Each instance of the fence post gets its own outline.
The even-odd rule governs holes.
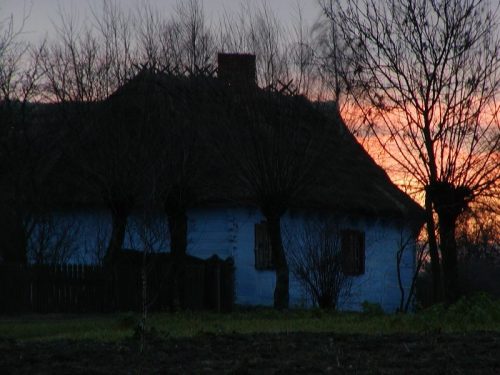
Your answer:
[[[117,265],[110,267],[83,265],[19,265],[1,264],[0,269],[0,313],[44,313],[59,312],[63,313],[76,312],[103,312],[116,311],[121,309],[138,310],[137,291],[138,272],[135,266]],[[189,267],[187,289],[183,292],[190,297],[185,299],[191,309],[203,308],[219,312],[232,310],[234,302],[234,263],[232,258],[222,259],[215,255],[206,260],[193,257]],[[165,277],[170,280],[169,275],[162,275],[163,272],[171,273],[171,262],[161,262],[148,278],[150,293],[158,293],[157,309],[171,305],[172,292],[171,285],[164,286]]]

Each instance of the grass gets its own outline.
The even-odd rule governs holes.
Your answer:
[[[449,308],[439,305],[415,314],[399,315],[386,315],[375,313],[369,308],[363,313],[337,313],[318,310],[292,310],[284,312],[278,312],[268,308],[242,310],[229,314],[219,314],[204,312],[158,313],[150,315],[147,326],[162,337],[191,337],[202,334],[227,334],[236,333],[245,334],[268,333],[313,332],[326,332],[344,334],[392,334],[442,332],[450,333],[455,332],[489,331],[500,332],[500,301],[495,301],[483,295],[461,300]],[[139,314],[131,313],[92,316],[58,315],[45,315],[17,317],[0,317],[0,338],[8,338],[22,341],[67,339],[78,340],[117,341],[132,337],[139,321]]]
[[[130,337],[130,330],[117,324],[116,316],[109,315],[95,316],[75,316],[53,315],[39,315],[35,316],[24,316],[12,318],[4,317],[0,319],[0,338],[6,338],[24,341],[37,340],[51,340],[62,339],[85,340],[110,341],[118,341]]]

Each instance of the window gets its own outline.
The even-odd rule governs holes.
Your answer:
[[[272,258],[272,254],[267,228],[267,223],[263,221],[255,224],[255,268],[258,270],[273,270],[274,268]]]
[[[341,240],[342,262],[344,275],[355,276],[364,274],[365,270],[365,236],[364,232],[352,230],[343,230],[341,233]]]

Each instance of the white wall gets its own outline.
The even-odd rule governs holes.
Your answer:
[[[246,304],[272,305],[275,282],[275,274],[271,271],[259,271],[255,269],[254,258],[254,224],[260,222],[263,218],[259,211],[254,209],[232,208],[234,209],[215,209],[195,210],[190,212],[188,253],[205,259],[215,253],[222,257],[234,256],[236,270],[236,287],[237,303]],[[340,228],[361,230],[365,232],[365,274],[354,278],[351,290],[351,296],[347,299],[340,301],[340,308],[359,311],[364,300],[378,303],[387,311],[395,311],[399,304],[400,292],[397,280],[397,268],[396,255],[401,239],[405,240],[410,232],[408,227],[404,231],[400,229],[400,224],[393,221],[353,218],[336,219]],[[401,266],[402,278],[407,294],[414,268],[414,246],[405,251]],[[291,274],[290,281],[290,304],[295,305],[309,304],[307,296],[297,280]],[[295,225],[301,225],[304,221],[304,214],[287,214],[282,221],[283,232]]]
[[[240,304],[263,305],[272,305],[275,282],[275,274],[271,271],[259,271],[255,269],[254,259],[254,224],[264,219],[258,210],[249,208],[206,208],[191,210],[188,214],[188,253],[201,258],[209,258],[215,254],[224,259],[231,256],[235,261],[236,302]],[[354,278],[350,298],[340,301],[340,308],[348,310],[360,310],[364,300],[379,303],[386,311],[393,312],[399,305],[400,293],[397,281],[396,254],[401,237],[409,234],[408,228],[403,234],[397,222],[386,220],[374,220],[344,217],[336,219],[341,229],[357,229],[365,232],[365,274]],[[61,213],[56,216],[60,224],[75,220],[78,224],[78,231],[75,240],[76,253],[72,258],[72,262],[94,262],[93,248],[107,244],[111,228],[110,223],[110,215],[104,211],[82,211],[77,213]],[[143,249],[145,240],[152,244],[155,251],[168,251],[169,246],[165,216],[159,215],[151,221],[154,229],[148,233],[141,231],[143,220],[138,216],[134,216],[129,219],[124,248]],[[290,280],[290,304],[300,306],[311,304],[297,280],[291,275]],[[414,265],[414,248],[406,250],[401,269],[404,281],[408,288],[413,273]],[[283,233],[303,223],[306,215],[299,213],[285,215],[282,221]]]

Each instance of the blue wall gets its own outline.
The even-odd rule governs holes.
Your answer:
[[[236,297],[239,304],[263,305],[272,305],[275,282],[275,274],[271,271],[259,271],[254,268],[254,224],[264,219],[258,210],[249,208],[209,208],[191,210],[188,215],[188,252],[192,255],[203,258],[208,258],[215,254],[222,258],[233,257],[235,262]],[[394,311],[399,305],[400,293],[397,281],[396,254],[401,237],[405,238],[410,235],[409,228],[404,228],[402,223],[386,220],[371,220],[360,218],[335,217],[340,228],[361,230],[365,232],[366,253],[365,264],[365,274],[353,278],[350,296],[340,301],[340,308],[350,310],[360,310],[363,300],[381,304],[386,311]],[[110,233],[110,215],[104,211],[82,211],[61,213],[52,216],[52,225],[56,228],[73,228],[72,236],[73,248],[69,261],[91,263],[99,259],[104,253]],[[135,249],[147,248],[156,251],[168,251],[169,243],[165,217],[161,215],[145,219],[138,215],[134,215],[129,218],[124,247]],[[282,228],[285,244],[287,240],[286,234],[294,231],[313,216],[299,213],[285,215],[282,221]],[[298,306],[311,305],[307,295],[297,280],[291,274],[290,281],[290,304]],[[401,269],[404,282],[408,290],[412,278],[414,266],[414,248],[412,247],[405,252]],[[34,236],[45,228],[42,224],[35,226]]]

